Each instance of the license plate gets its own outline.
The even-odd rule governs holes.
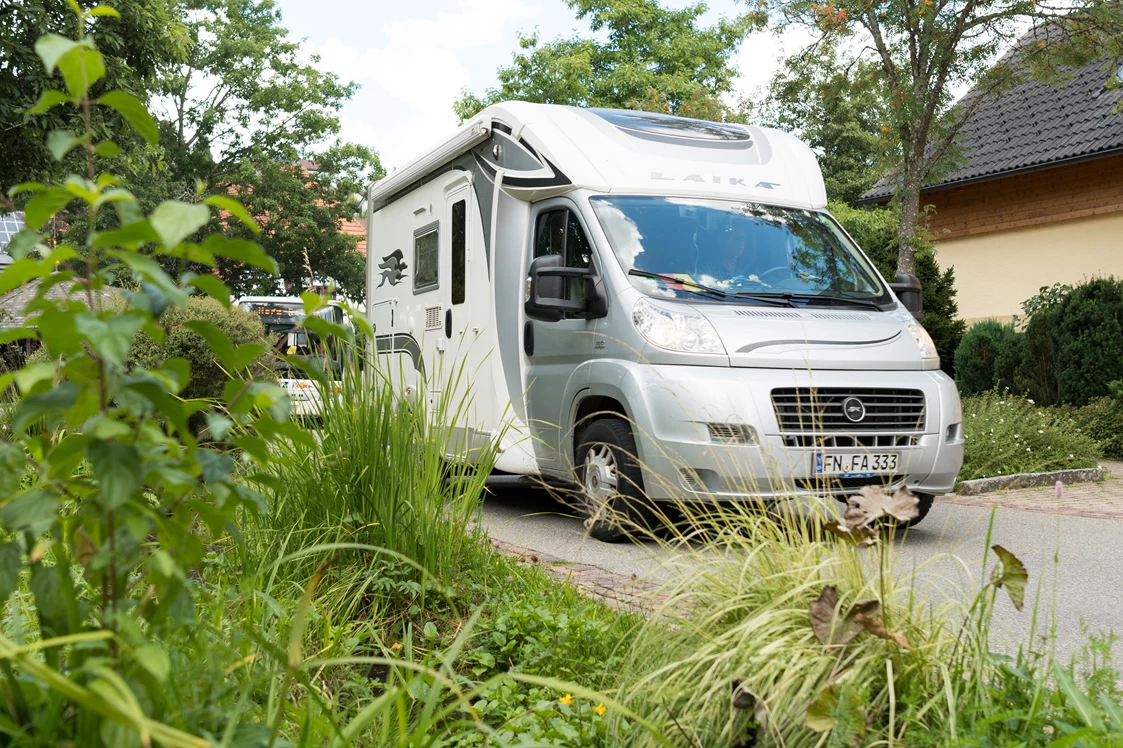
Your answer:
[[[817,452],[814,457],[815,475],[832,475],[842,477],[865,477],[881,474],[894,474],[898,472],[900,455],[896,452],[882,453],[858,452]]]

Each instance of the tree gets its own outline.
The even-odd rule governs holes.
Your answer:
[[[72,151],[67,162],[60,163],[53,158],[45,142],[48,131],[84,128],[81,112],[69,107],[56,107],[32,117],[25,113],[36,103],[42,91],[60,87],[62,78],[59,72],[47,73],[35,52],[35,41],[44,34],[72,35],[78,23],[65,2],[42,0],[0,0],[0,154],[0,189],[5,195],[9,187],[24,181],[47,182],[82,160],[80,151]],[[144,83],[161,68],[183,57],[187,40],[185,28],[168,4],[159,0],[138,0],[130,3],[129,13],[122,17],[103,17],[99,25],[98,48],[105,58],[106,75],[94,85],[94,95],[117,88],[146,101]],[[120,146],[139,141],[114,110],[96,106],[91,112],[91,127],[98,138],[112,138]],[[99,4],[94,0],[81,0],[80,6],[87,9]]]
[[[759,109],[759,119],[765,124],[794,133],[810,145],[816,152],[826,185],[828,197],[832,200],[852,202],[874,185],[880,175],[882,152],[878,130],[884,120],[881,95],[874,85],[875,76],[870,63],[862,60],[853,61],[846,68],[839,64],[837,49],[826,45],[818,45],[786,59],[770,83],[765,101]]]
[[[1055,6],[1036,0],[762,0],[781,17],[781,25],[800,24],[818,31],[821,43],[849,48],[853,59],[872,60],[885,99],[882,146],[898,165],[891,173],[900,207],[898,270],[915,274],[921,189],[927,178],[954,160],[956,140],[963,125],[988,94],[1012,85],[1027,75],[1061,77],[1064,65],[1085,64],[1106,55],[1123,53],[1123,4],[1115,0],[1064,0]],[[992,60],[1029,23],[1039,30],[1030,44],[1024,45],[993,66]],[[977,93],[951,108],[953,90],[974,83]]]
[[[194,194],[196,182],[204,182],[211,193],[235,195],[264,226],[260,242],[277,262],[283,281],[301,290],[307,283],[306,256],[317,276],[333,278],[355,297],[363,295],[363,258],[355,250],[356,238],[338,233],[342,221],[352,217],[358,204],[352,196],[384,173],[373,149],[339,142],[339,110],[357,87],[317,68],[318,57],[303,62],[297,42],[291,41],[272,0],[187,0],[183,5],[190,45],[187,55],[155,83],[161,100],[168,103],[160,118],[162,152],[150,156],[168,165],[149,192],[158,196]],[[272,291],[276,281],[264,277],[260,270],[224,261],[219,270],[236,292]],[[310,175],[301,164],[301,159],[313,159],[318,167]]]
[[[492,102],[516,99],[534,102],[649,110],[718,121],[735,119],[738,114],[722,101],[731,90],[736,73],[729,60],[748,31],[762,20],[755,12],[737,19],[721,19],[714,26],[700,28],[697,22],[707,7],[699,2],[678,10],[665,8],[658,0],[566,0],[579,19],[587,20],[593,33],[606,32],[603,37],[558,39],[541,45],[537,34],[520,37],[520,51],[513,56],[512,65],[498,70],[499,87],[487,90],[481,98],[466,89],[453,107],[462,122]]]

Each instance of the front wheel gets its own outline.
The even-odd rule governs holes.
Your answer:
[[[587,517],[586,523],[590,536],[604,542],[619,542],[637,534],[649,534],[657,527],[656,512],[644,493],[642,475],[636,456],[636,444],[629,424],[620,418],[603,418],[595,421],[583,430],[575,454],[582,507]]]

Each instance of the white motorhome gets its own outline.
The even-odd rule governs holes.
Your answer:
[[[503,431],[495,466],[506,473],[575,481],[592,515],[592,535],[613,540],[625,534],[624,521],[647,522],[649,501],[768,499],[802,493],[843,497],[865,485],[905,486],[919,495],[922,515],[936,494],[951,489],[963,459],[962,417],[956,386],[943,372],[931,339],[917,321],[920,286],[908,275],[889,285],[835,220],[827,214],[824,183],[813,153],[803,142],[781,131],[638,112],[510,102],[487,107],[446,140],[369,188],[367,305],[379,352],[407,395],[435,399],[447,388],[470,394],[472,406],[453,427],[462,458]]]

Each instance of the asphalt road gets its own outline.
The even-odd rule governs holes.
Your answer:
[[[1088,637],[1081,630],[1123,633],[1123,521],[998,509],[990,543],[1003,545],[1021,559],[1029,571],[1025,611],[1017,613],[1004,593],[1000,593],[995,616],[996,648],[1012,653],[1029,638],[1034,597],[1040,595],[1038,632],[1048,632],[1055,611],[1056,654],[1066,661]],[[495,538],[511,544],[618,573],[656,581],[670,574],[663,561],[674,552],[653,543],[605,544],[585,536],[582,522],[544,491],[532,488],[502,489],[485,501],[484,520]],[[917,569],[928,594],[964,597],[979,583],[991,509],[937,502],[924,522],[910,530],[900,547],[898,569]],[[1123,645],[1116,645],[1117,663],[1123,656]],[[987,572],[994,566],[992,553]]]

